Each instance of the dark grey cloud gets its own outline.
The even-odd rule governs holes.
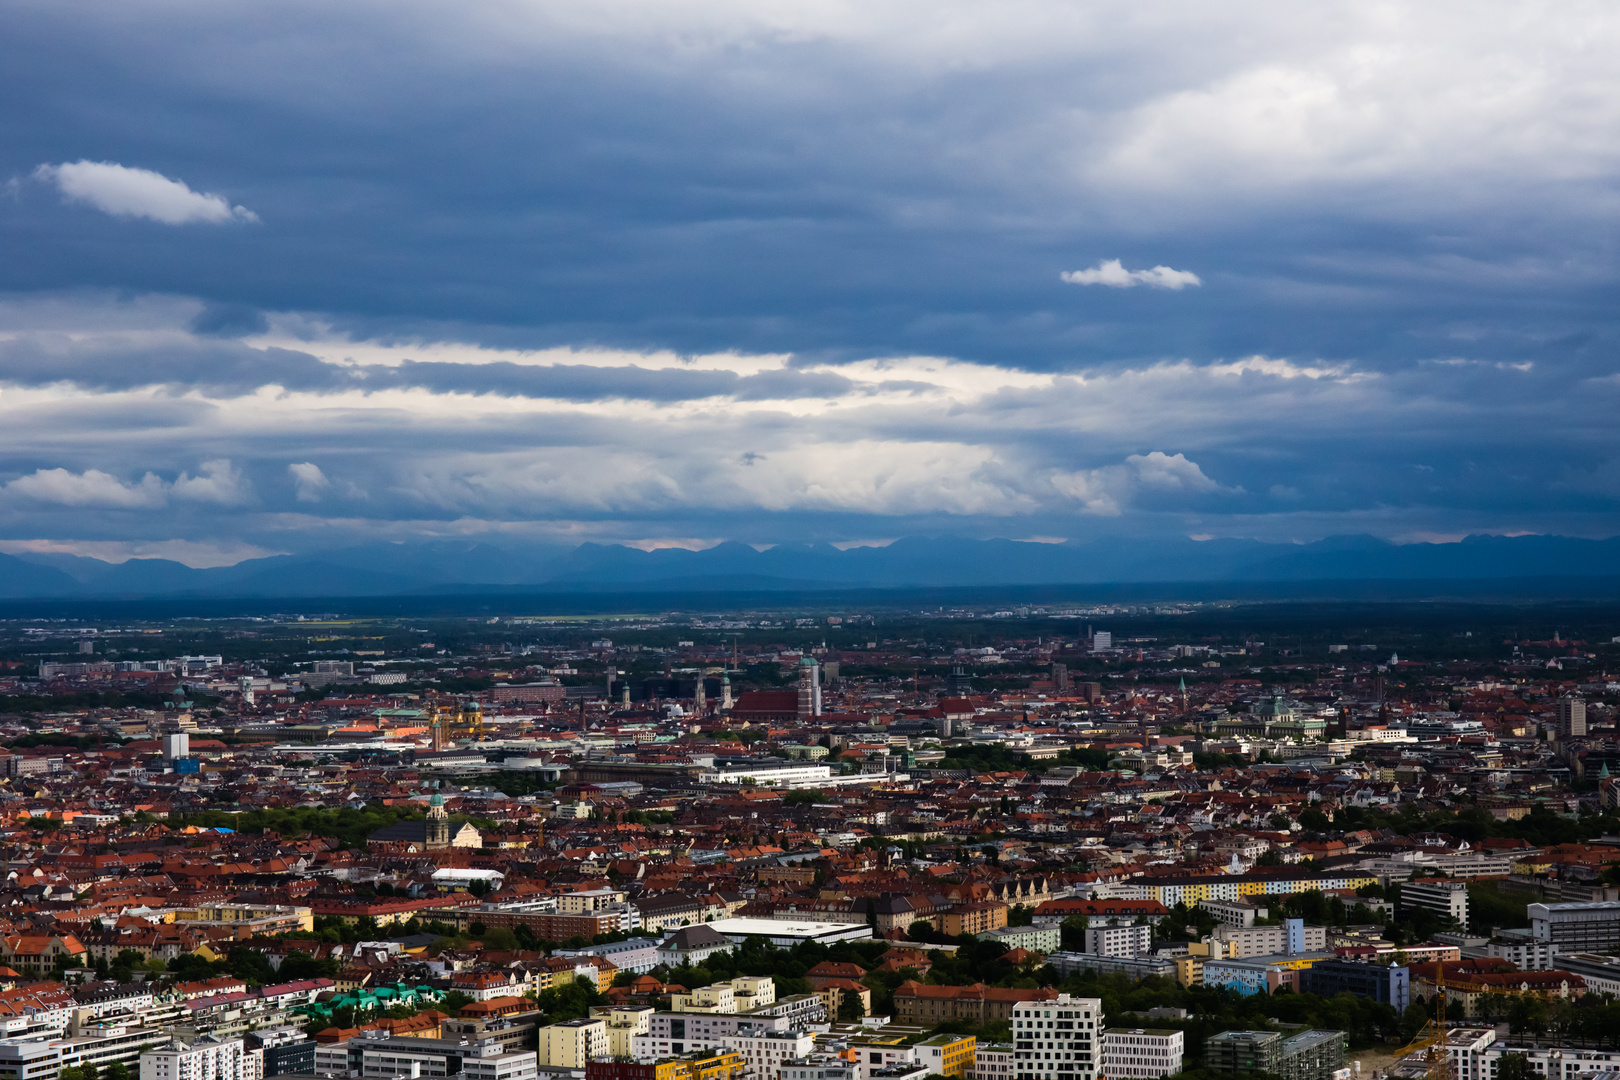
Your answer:
[[[269,322],[264,313],[250,305],[209,302],[190,320],[189,328],[193,333],[204,336],[235,338],[263,334],[269,330]]]
[[[280,514],[390,521],[553,514],[696,534],[886,535],[908,528],[1053,531],[1102,528],[1434,529],[1443,526],[1618,530],[1613,220],[1615,77],[1599,62],[1614,30],[1569,11],[1529,28],[1445,1],[1381,22],[1348,2],[1310,11],[1258,0],[1223,6],[1029,3],[1014,20],[969,5],[778,11],[721,2],[617,9],[319,5],[271,0],[249,25],[222,7],[136,3],[111,14],[72,3],[11,5],[0,40],[0,172],[19,181],[0,205],[0,382],[33,401],[0,448],[0,483],[54,469],[100,471],[128,486],[229,459],[256,501],[225,507],[168,506],[155,528],[231,529]],[[38,167],[84,160],[146,170],[254,211],[259,222],[195,228],[64,200]],[[449,363],[401,350],[399,364],[334,363],[320,339],[795,356],[779,370],[740,365]],[[1059,275],[1109,263],[1195,272],[1196,290],[1074,288]],[[133,529],[141,508],[48,508],[35,499],[22,529]],[[946,391],[912,367],[878,380],[856,373],[860,360],[923,355],[974,361]],[[1127,462],[1183,453],[1214,486],[1175,486]],[[305,349],[245,344],[295,317],[324,327]],[[1212,372],[1212,366],[1258,355],[1314,370]],[[298,400],[249,412],[243,401],[271,386]],[[698,422],[659,407],[721,398]],[[1031,385],[1004,372],[1069,372],[1074,379]],[[297,488],[287,468],[303,463],[330,481]],[[1479,58],[1515,57],[1509,77]]]

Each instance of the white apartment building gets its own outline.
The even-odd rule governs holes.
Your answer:
[[[861,1064],[831,1055],[818,1054],[808,1057],[792,1059],[783,1063],[780,1072],[780,1080],[863,1080]]]
[[[251,1080],[246,1071],[246,1054],[243,1039],[220,1040],[204,1034],[189,1045],[177,1039],[168,1046],[141,1054],[139,1061],[139,1080]]]
[[[973,1074],[974,1080],[1013,1080],[1016,1074],[1015,1061],[1015,1052],[1013,1044],[1002,1044],[980,1043],[976,1045]]]
[[[1255,956],[1283,954],[1291,951],[1287,923],[1283,925],[1242,927],[1227,925],[1217,926],[1211,936],[1214,941],[1225,945],[1224,955],[1229,958],[1245,958]],[[1327,947],[1326,927],[1301,925],[1302,937],[1295,940],[1296,951],[1304,952],[1325,951]]]
[[[1059,925],[1003,927],[977,934],[978,940],[991,940],[999,942],[1010,951],[1017,948],[1045,954],[1055,951],[1061,947],[1061,929]]]
[[[1103,1012],[1101,1000],[1096,998],[1075,998],[1065,993],[1053,1000],[1024,1003],[1014,1007],[1012,1019],[1016,1072],[1014,1080],[1095,1080],[1102,1072]]]
[[[1520,935],[1503,936],[1487,944],[1487,956],[1508,960],[1522,971],[1552,970],[1556,965],[1555,958],[1560,951],[1554,943]]]
[[[1564,953],[1611,953],[1620,947],[1620,901],[1594,901],[1590,902],[1544,903],[1538,902],[1527,905],[1532,937],[1553,943]],[[1402,886],[1402,899],[1404,903],[1407,886]]]
[[[1086,952],[1093,955],[1113,957],[1129,957],[1149,952],[1151,945],[1152,927],[1144,925],[1122,925],[1116,926],[1087,927],[1086,932]]]
[[[1227,900],[1203,900],[1197,906],[1220,923],[1230,926],[1243,928],[1252,927],[1257,917],[1263,918],[1268,916],[1270,909],[1256,904],[1245,898]]]
[[[596,889],[561,893],[557,896],[558,912],[565,914],[582,914],[606,909],[625,902],[625,893],[608,887]]]
[[[462,1062],[462,1074],[465,1080],[535,1080],[538,1074],[536,1052],[515,1052],[507,1054],[465,1058]]]
[[[1431,911],[1443,918],[1450,918],[1463,927],[1468,926],[1468,898],[1466,882],[1444,879],[1407,881],[1400,886],[1400,909],[1405,910],[1419,908]]]
[[[350,1075],[350,1060],[348,1039],[339,1042],[318,1044],[315,1053],[315,1072],[323,1076],[346,1077]],[[149,1080],[143,1076],[141,1080]]]
[[[706,785],[739,784],[746,782],[764,787],[787,789],[808,788],[826,785],[831,776],[831,768],[826,765],[749,763],[745,766],[717,767],[699,774],[699,782]]]
[[[709,1037],[689,1037],[676,1043],[655,1034],[637,1036],[632,1039],[633,1055],[637,1060],[675,1056],[690,1052],[723,1049],[734,1050],[742,1056],[745,1064],[745,1076],[766,1080],[777,1080],[778,1073],[786,1062],[808,1056],[815,1050],[815,1038],[810,1032],[783,1031],[779,1032],[760,1031],[748,1034],[715,1034]]]
[[[572,957],[594,956],[610,960],[618,970],[639,973],[649,972],[661,962],[658,953],[659,938],[639,937],[602,945],[595,945],[580,949],[561,949],[554,951],[553,956]],[[640,911],[632,905],[625,905],[637,927],[620,926],[628,932],[640,926]]]
[[[1155,1080],[1181,1071],[1184,1052],[1184,1033],[1178,1030],[1116,1028],[1105,1031],[1103,1068],[1106,1076],[1115,1080]]]

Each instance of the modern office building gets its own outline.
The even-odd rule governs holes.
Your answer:
[[[1528,907],[1531,937],[1554,944],[1560,953],[1613,953],[1620,945],[1620,900],[1564,903],[1531,903]]]
[[[1340,1031],[1311,1030],[1286,1038],[1281,1033],[1270,1031],[1228,1031],[1209,1038],[1205,1044],[1205,1067],[1215,1072],[1234,1073],[1268,1073],[1290,1080],[1331,1080],[1332,1074],[1343,1067],[1345,1058],[1345,1033]]]
[[[1559,736],[1564,738],[1583,737],[1587,735],[1586,704],[1583,698],[1573,695],[1569,695],[1559,700],[1556,704],[1557,729]]]
[[[1402,913],[1420,909],[1431,911],[1442,918],[1454,921],[1459,927],[1467,927],[1469,914],[1467,886],[1465,882],[1448,879],[1414,879],[1400,885],[1399,907]]]
[[[1323,960],[1301,972],[1298,978],[1300,991],[1330,997],[1343,993],[1390,1005],[1398,1011],[1404,1011],[1411,1002],[1410,971],[1408,967],[1375,963],[1363,963],[1347,960]]]
[[[1185,1051],[1183,1031],[1168,1029],[1112,1028],[1106,1030],[1104,1037],[1103,1072],[1111,1080],[1152,1080],[1180,1072]]]

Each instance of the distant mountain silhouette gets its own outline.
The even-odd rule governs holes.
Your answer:
[[[250,560],[229,567],[194,569],[166,559],[134,559],[118,564],[60,554],[0,556],[0,598],[110,599],[388,596],[480,591],[593,592],[637,589],[727,591],[1189,582],[1432,581],[1620,576],[1620,537],[1597,541],[1553,536],[1471,536],[1457,543],[1400,545],[1360,535],[1333,537],[1307,544],[1277,544],[1248,540],[1220,540],[1105,538],[1056,544],[949,537],[908,537],[882,548],[839,549],[827,544],[781,545],[763,551],[732,541],[699,552],[680,549],[643,550],[616,545],[510,548],[472,541],[384,543]]]

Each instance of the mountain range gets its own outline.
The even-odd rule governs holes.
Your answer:
[[[1470,536],[1458,542],[1403,544],[1357,534],[1294,545],[1239,539],[1217,540],[1109,538],[1056,543],[910,536],[883,547],[838,548],[827,544],[779,545],[763,551],[732,541],[701,551],[637,548],[590,543],[572,547],[504,547],[473,541],[382,543],[249,560],[227,567],[195,569],[174,561],[138,558],[119,563],[63,554],[0,555],[0,599],[306,598],[422,595],[502,591],[568,593],[642,590],[703,592],[1130,583],[1249,583],[1620,578],[1620,537],[1598,540],[1551,536]]]

